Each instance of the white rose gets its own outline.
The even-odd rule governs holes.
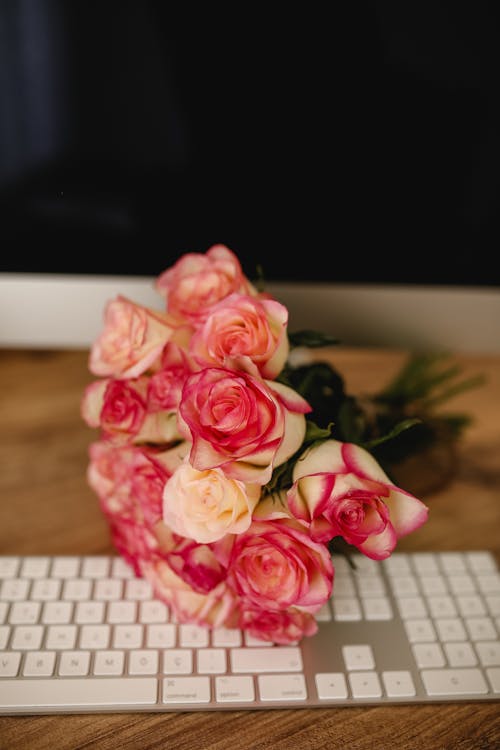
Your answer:
[[[227,477],[222,469],[217,468],[200,471],[193,468],[187,460],[175,470],[165,485],[163,496],[163,520],[175,533],[202,543],[210,543],[220,539],[228,533],[239,534],[248,529],[252,519],[252,513],[259,500],[261,489],[260,485],[247,483]]]

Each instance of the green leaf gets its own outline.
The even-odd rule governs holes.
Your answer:
[[[412,418],[404,420],[393,427],[389,432],[382,436],[374,439],[363,444],[364,449],[370,450],[377,446],[395,438],[404,431],[418,424],[422,424],[422,419]]]
[[[319,440],[324,440],[330,438],[332,434],[333,422],[325,429],[320,427],[316,424],[310,420],[306,420],[306,432],[305,437],[303,442],[307,444]]]

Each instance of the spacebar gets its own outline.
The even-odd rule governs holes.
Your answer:
[[[0,680],[0,708],[22,709],[78,707],[97,707],[146,704],[148,705],[157,703],[157,678],[110,678],[104,677],[99,679],[93,678]]]

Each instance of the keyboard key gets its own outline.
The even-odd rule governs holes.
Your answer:
[[[396,575],[409,575],[411,572],[409,557],[404,553],[395,552],[389,557],[382,561],[382,565],[389,576]]]
[[[384,671],[382,674],[382,678],[385,690],[389,697],[407,697],[414,696],[416,693],[415,686],[410,672],[405,670],[398,670],[394,671]]]
[[[242,632],[238,629],[232,629],[221,627],[219,628],[215,628],[212,632],[212,645],[218,647],[236,647],[241,645],[242,639]]]
[[[465,695],[484,694],[488,692],[488,687],[484,678],[480,670],[476,668],[461,669],[455,668],[443,669],[422,670],[421,675],[427,694],[432,696],[444,696],[449,695],[454,696]]]
[[[14,556],[2,556],[0,559],[0,579],[8,579],[17,577],[21,562],[21,558]]]
[[[208,645],[209,635],[208,629],[203,627],[189,624],[184,624],[179,626],[180,645],[183,647],[204,647]]]
[[[158,651],[149,649],[147,650],[134,650],[129,653],[129,661],[128,672],[132,675],[150,675],[158,673],[159,661],[159,656]]]
[[[51,577],[56,578],[69,579],[78,577],[80,562],[78,557],[69,557],[57,557],[53,558],[51,572]]]
[[[96,652],[95,656],[93,672],[96,675],[110,676],[111,675],[119,675],[123,674],[124,670],[125,655],[124,651],[114,650],[104,650]]]
[[[301,651],[299,647],[273,647],[269,648],[234,648],[230,650],[231,660],[231,665],[233,673],[252,672],[256,673],[269,672],[290,672],[301,671],[303,667]]]
[[[477,580],[478,586],[481,592],[485,594],[497,593],[500,592],[500,573],[482,573],[477,575]]]
[[[496,630],[492,620],[488,617],[479,617],[477,618],[465,618],[465,624],[470,637],[473,641],[496,640],[497,636]]]
[[[70,624],[74,606],[72,602],[52,601],[44,602],[41,620],[43,624]]]
[[[500,666],[500,641],[493,641],[491,642],[486,641],[482,642],[478,642],[475,646],[482,666]]]
[[[408,638],[410,643],[429,642],[436,641],[436,634],[431,620],[427,618],[420,618],[418,619],[409,619],[404,621],[404,623]]]
[[[379,678],[376,672],[351,672],[348,677],[353,697],[365,699],[372,698],[378,698],[382,696],[382,690]]]
[[[41,646],[44,630],[41,625],[21,626],[23,625],[14,627],[11,642],[11,650],[38,650]],[[47,644],[48,649],[52,647]]]
[[[125,582],[125,591],[124,595],[127,600],[149,600],[152,596],[152,587],[150,582],[144,579],[131,578]]]
[[[346,699],[348,695],[346,679],[344,673],[340,672],[334,673],[319,673],[315,675],[316,688],[319,698],[325,700],[339,700]]]
[[[83,625],[80,630],[79,645],[81,649],[107,649],[110,642],[111,629],[109,625],[105,624],[99,625]]]
[[[407,596],[397,599],[397,604],[400,615],[402,619],[423,618],[427,617],[428,613],[423,597],[418,595],[416,596]]]
[[[412,575],[394,575],[391,579],[391,584],[393,592],[396,597],[413,596],[420,594],[418,587],[416,578]]]
[[[459,618],[436,618],[434,622],[439,638],[442,642],[459,641],[464,641],[467,637],[466,631],[462,622]]]
[[[439,563],[444,571],[449,574],[458,573],[465,573],[466,571],[465,559],[462,553],[447,552],[443,552],[438,554]]]
[[[21,659],[21,653],[17,651],[13,652],[3,652],[0,656],[0,677],[15,677],[18,672]]]
[[[435,554],[426,552],[419,553],[417,552],[412,555],[413,566],[419,575],[427,575],[438,574],[439,570]]]
[[[351,670],[369,670],[375,668],[375,663],[372,648],[368,645],[347,645],[342,647],[342,653],[346,669]]]
[[[260,699],[263,701],[303,701],[307,699],[307,693],[304,674],[282,675],[274,675],[260,675],[257,677]]]
[[[108,603],[107,622],[114,624],[130,624],[136,621],[137,605],[135,601],[112,601]]]
[[[334,597],[332,602],[334,618],[337,621],[345,622],[350,621],[358,621],[362,619],[362,612],[359,600],[354,597]]]
[[[139,622],[144,624],[163,623],[168,622],[169,616],[169,612],[168,608],[164,602],[153,600],[144,600],[139,602]]]
[[[103,601],[86,601],[84,602],[77,602],[75,613],[75,622],[79,624],[101,624],[104,620],[105,606]]]
[[[104,557],[94,556],[92,557],[87,557],[83,560],[81,573],[81,577],[95,579],[105,578],[109,576],[110,561],[109,557],[103,556]]]
[[[444,594],[448,593],[448,588],[444,576],[439,575],[422,575],[420,578],[420,587],[425,595],[429,595]]]
[[[476,655],[470,643],[468,642],[452,642],[444,644],[444,648],[448,661],[450,667],[463,667],[476,666],[478,662]]]
[[[142,625],[138,624],[127,625],[116,625],[114,629],[113,642],[113,647],[118,649],[125,648],[137,649],[141,647],[143,642],[143,635],[144,629]]]
[[[0,598],[6,602],[15,601],[23,601],[27,599],[30,582],[28,579],[6,579],[2,581],[0,589]]]
[[[486,615],[487,612],[485,604],[481,596],[475,594],[463,595],[458,594],[456,598],[458,610],[462,617],[473,616],[479,616]]]
[[[168,677],[163,679],[163,692],[162,699],[163,703],[178,704],[185,704],[208,703],[210,700],[210,678],[203,676],[193,676],[189,677]]]
[[[496,564],[493,555],[488,552],[469,552],[464,554],[472,571],[476,573],[488,573],[496,571]]]
[[[187,649],[170,649],[163,651],[163,672],[166,674],[190,674],[193,670],[193,653],[191,649]]]
[[[37,579],[33,582],[31,592],[30,599],[44,601],[54,601],[59,599],[61,588],[61,581],[58,579],[48,578],[46,579]]]
[[[197,672],[201,674],[207,674],[224,673],[226,670],[226,652],[224,649],[216,648],[204,648],[197,650]]]
[[[365,620],[372,621],[389,620],[393,617],[393,613],[391,605],[389,601],[386,597],[372,597],[361,600]]]
[[[146,625],[146,646],[149,648],[173,648],[176,644],[176,636],[177,630],[173,623],[161,625],[156,624]]]
[[[46,578],[49,570],[50,560],[48,557],[25,557],[23,560],[20,571],[20,577],[25,578]]]
[[[82,676],[88,674],[90,662],[90,651],[66,651],[61,654],[58,673],[62,676]]]
[[[443,667],[446,663],[442,648],[439,643],[416,643],[412,645],[412,650],[417,664],[419,668],[439,667]]]
[[[27,653],[24,662],[23,671],[23,675],[27,677],[47,677],[53,675],[56,658],[56,651],[33,651]]]
[[[13,625],[22,624],[34,624],[37,622],[41,607],[40,602],[25,601],[23,602],[17,601],[12,604],[9,614],[8,622]]]
[[[77,629],[76,625],[72,624],[66,625],[52,625],[48,626],[45,646],[49,649],[72,649],[76,646]],[[79,646],[84,646],[81,642]]]
[[[215,678],[215,698],[218,703],[251,702],[255,701],[255,694],[253,677],[249,675],[226,675]]]
[[[426,599],[429,611],[432,617],[455,617],[458,613],[457,608],[452,597],[447,595],[440,596],[430,596]]]
[[[0,707],[15,709],[69,708],[110,708],[124,706],[130,706],[133,711],[135,706],[156,704],[157,698],[157,679],[152,677],[122,678],[98,678],[86,677],[84,678],[14,680],[0,680]]]
[[[103,579],[99,579],[95,582],[93,598],[97,600],[111,601],[121,599],[123,590],[123,583],[121,579],[117,578],[105,578]]]

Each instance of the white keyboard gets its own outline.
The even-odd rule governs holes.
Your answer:
[[[12,714],[289,708],[459,701],[488,701],[500,699],[500,573],[494,557],[486,551],[434,553],[395,553],[386,561],[377,563],[357,554],[357,571],[352,571],[344,557],[334,557],[336,573],[333,597],[318,615],[319,633],[294,645],[280,646],[258,641],[237,630],[203,628],[172,622],[166,605],[153,598],[149,582],[136,578],[121,557],[84,556],[80,557],[0,557],[0,713]]]

